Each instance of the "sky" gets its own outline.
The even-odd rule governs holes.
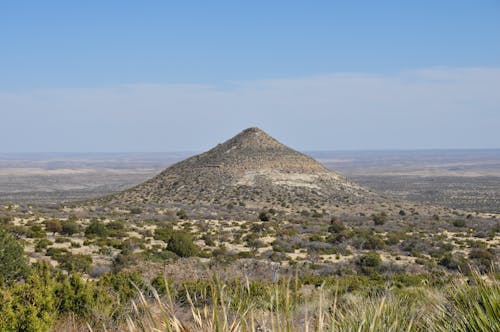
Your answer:
[[[257,126],[288,145],[300,150],[327,150],[500,148],[500,0],[448,1],[292,1],[55,1],[0,1],[0,152],[156,152],[205,150],[248,127]]]

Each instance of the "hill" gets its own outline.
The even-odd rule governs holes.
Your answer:
[[[119,193],[108,198],[111,202],[126,205],[179,203],[187,204],[222,205],[232,204],[249,207],[257,207],[268,206],[321,208],[343,203],[359,203],[373,199],[377,196],[365,188],[328,169],[313,159],[284,145],[258,128],[248,128],[232,138],[206,152],[189,158],[171,166],[155,177],[129,190]]]

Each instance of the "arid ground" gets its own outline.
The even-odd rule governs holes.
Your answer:
[[[395,198],[466,209],[474,211],[500,213],[500,150],[424,150],[420,151],[349,151],[313,152],[307,153],[329,168],[344,175],[358,183]],[[168,166],[195,153],[183,152],[184,153],[88,154],[0,154],[0,202],[18,202],[36,204],[54,204],[97,197],[126,189],[143,182],[160,172]]]

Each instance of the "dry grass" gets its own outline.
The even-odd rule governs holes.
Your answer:
[[[421,287],[401,290],[392,290],[380,295],[366,297],[349,294],[341,295],[321,287],[312,291],[308,296],[304,296],[291,281],[278,283],[269,290],[269,303],[260,303],[249,296],[251,292],[249,284],[242,283],[240,293],[228,292],[226,286],[215,278],[212,283],[210,294],[203,294],[198,298],[188,297],[188,304],[183,307],[174,302],[171,293],[161,298],[155,291],[153,301],[147,299],[142,294],[134,305],[134,313],[127,318],[126,329],[131,332],[142,331],[167,331],[186,332],[237,331],[246,332],[269,331],[283,332],[300,331],[357,331],[361,332],[394,331],[500,331],[500,290],[498,282],[493,278],[484,279],[476,273],[469,284],[458,281],[444,290]]]

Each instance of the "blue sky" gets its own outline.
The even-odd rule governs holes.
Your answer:
[[[0,124],[0,152],[43,151],[148,151],[203,150],[249,126],[259,126],[286,143],[302,150],[452,148],[500,148],[500,1],[442,1],[81,1],[13,1],[0,3],[0,112],[4,120]]]

